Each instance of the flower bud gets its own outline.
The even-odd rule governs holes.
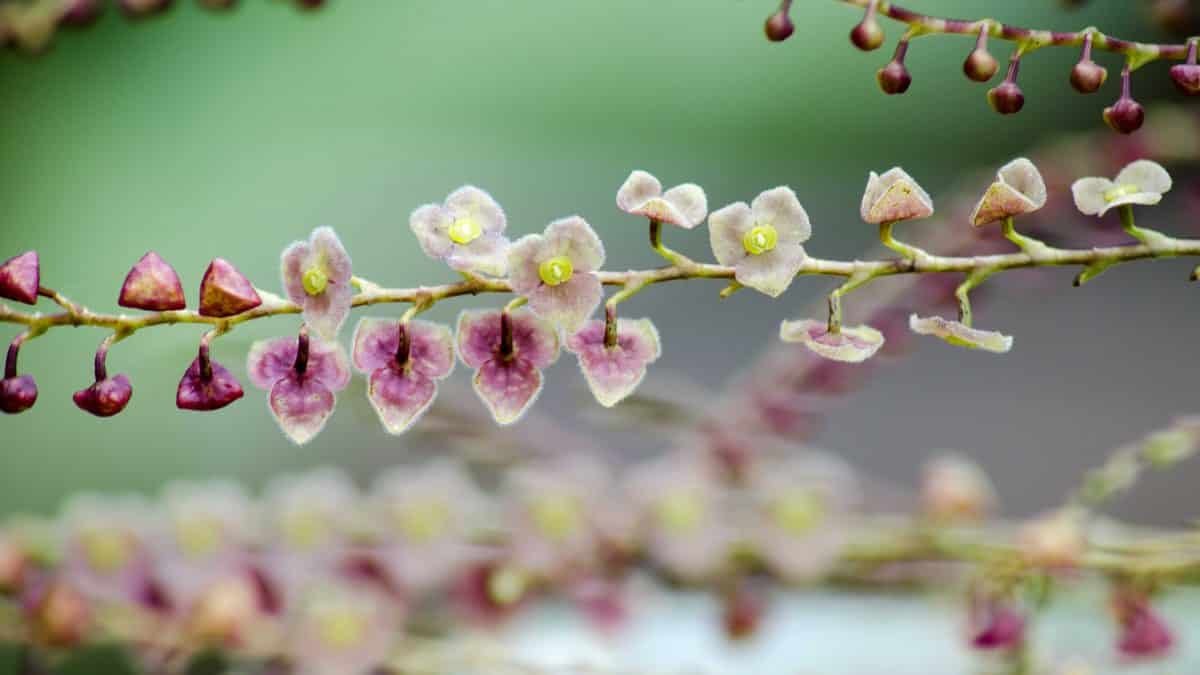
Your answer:
[[[40,267],[38,254],[33,250],[14,257],[0,265],[0,297],[31,305],[36,304],[40,282]]]
[[[30,374],[14,377],[10,377],[0,380],[0,411],[9,414],[15,414],[20,413],[32,407],[37,400],[38,392],[34,378]]]
[[[762,590],[754,586],[751,582],[742,580],[734,583],[732,588],[725,593],[723,600],[723,623],[726,635],[730,640],[742,640],[753,636],[761,625],[767,609],[767,603]]]
[[[145,254],[128,273],[120,291],[118,304],[123,307],[153,311],[180,310],[187,307],[180,279],[176,271],[156,253],[152,251]]]
[[[1075,91],[1086,94],[1097,92],[1107,79],[1107,69],[1088,59],[1077,62],[1071,71],[1070,82]]]
[[[1035,567],[1054,569],[1072,568],[1077,566],[1085,548],[1085,539],[1078,520],[1075,514],[1069,511],[1059,511],[1040,516],[1023,525],[1018,534],[1018,547],[1028,564]]]
[[[780,42],[785,40],[793,34],[794,30],[794,25],[790,18],[787,8],[781,8],[767,18],[764,28],[767,39],[773,42]]]
[[[200,289],[200,299],[199,314],[203,316],[224,317],[236,315],[262,305],[262,301],[253,285],[233,264],[223,258],[215,258],[210,264],[203,277]]]
[[[211,411],[220,409],[243,397],[244,391],[235,376],[224,366],[208,358],[207,348],[202,347],[200,355],[196,358],[185,372],[177,388],[176,404],[179,409],[198,411]]]
[[[872,51],[879,48],[883,43],[885,36],[884,32],[872,15],[869,13],[864,19],[851,30],[850,37],[851,42],[859,49],[865,51]]]
[[[110,417],[119,413],[125,408],[132,396],[132,389],[129,379],[124,374],[99,380],[89,387],[74,393],[73,400],[79,408],[98,417]]]
[[[1131,98],[1122,97],[1112,106],[1105,108],[1103,115],[1105,121],[1114,130],[1124,134],[1130,134],[1140,129],[1143,124],[1145,115],[1143,107]]]
[[[102,9],[99,0],[67,0],[63,5],[59,19],[59,25],[74,27],[84,27],[92,25],[99,17]]]
[[[1024,102],[1024,96],[1019,86],[1014,82],[1007,80],[1000,85],[990,90],[987,95],[989,103],[994,110],[1001,114],[1015,114],[1023,108]]]
[[[964,62],[963,67],[964,74],[970,79],[977,82],[987,82],[995,75],[999,67],[998,61],[985,49],[976,47],[968,56]]]
[[[905,93],[911,84],[912,79],[903,62],[899,60],[893,60],[877,72],[877,80],[880,87],[886,94],[893,95]]]
[[[1180,64],[1173,66],[1170,70],[1170,75],[1177,89],[1182,93],[1189,96],[1200,94],[1200,65],[1192,64]]]

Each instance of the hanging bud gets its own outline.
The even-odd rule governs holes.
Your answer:
[[[789,17],[791,0],[783,0],[777,11],[769,16],[765,23],[764,30],[769,41],[776,42],[780,42],[785,40],[793,34],[794,30],[794,25]]]
[[[1019,648],[1024,643],[1025,618],[1010,600],[997,597],[980,595],[972,597],[969,614],[969,639],[971,647],[978,650],[997,651],[1007,651]]]
[[[911,84],[912,78],[905,66],[904,61],[908,46],[908,41],[902,39],[898,44],[893,59],[886,66],[877,72],[877,80],[880,87],[886,94],[893,95],[905,93]]]
[[[200,299],[199,314],[203,316],[218,317],[233,316],[257,307],[263,303],[252,283],[230,262],[222,258],[215,258],[205,272],[200,288]]]
[[[101,7],[99,0],[66,0],[63,4],[59,20],[60,25],[72,27],[86,27],[94,24],[100,15]]]
[[[1189,96],[1200,94],[1200,65],[1197,65],[1197,41],[1193,40],[1188,43],[1187,63],[1173,66],[1170,70],[1170,75],[1177,89],[1182,93]]]
[[[850,34],[851,41],[855,46],[864,51],[872,51],[879,48],[883,43],[885,36],[875,17],[878,3],[874,1],[867,5],[863,20],[853,28]]]
[[[17,360],[19,349],[28,334],[23,334],[13,340],[9,345],[5,367],[4,379],[0,380],[0,411],[9,414],[15,414],[20,413],[32,407],[35,403],[38,395],[38,391],[33,377],[29,375],[17,376]]]
[[[186,308],[186,303],[181,282],[175,270],[156,253],[152,251],[145,254],[128,273],[120,292],[118,303],[122,307],[154,311],[179,310]]]
[[[1144,108],[1131,97],[1131,73],[1128,63],[1122,72],[1122,94],[1118,101],[1104,110],[1103,117],[1107,124],[1114,130],[1124,134],[1130,134],[1140,129],[1143,124],[1145,115]]]
[[[1071,86],[1082,94],[1094,93],[1104,84],[1107,78],[1107,70],[1093,61],[1091,55],[1093,35],[1089,32],[1085,37],[1082,52],[1080,59],[1073,68],[1070,77]]]
[[[14,257],[0,265],[0,297],[31,305],[36,303],[40,281],[40,268],[38,254],[33,250]]]
[[[998,86],[990,90],[987,95],[989,103],[994,110],[1001,114],[1015,114],[1023,108],[1024,102],[1024,95],[1016,81],[1019,68],[1019,55],[1014,55],[1010,60],[1008,72],[1004,81]]]
[[[993,57],[987,49],[988,27],[986,23],[981,29],[974,49],[968,56],[964,62],[963,67],[964,74],[970,79],[977,82],[987,82],[995,75],[999,67],[998,61]]]
[[[243,389],[234,375],[224,366],[209,358],[209,345],[204,341],[200,346],[198,356],[185,372],[177,388],[176,404],[179,409],[199,411],[211,411],[220,409],[241,398],[244,394]]]
[[[115,337],[111,337],[102,342],[95,356],[95,383],[87,388],[74,393],[73,400],[79,408],[98,417],[110,417],[119,413],[125,408],[132,396],[132,389],[129,379],[123,374],[111,378],[107,377],[106,358],[108,349],[115,340]]]

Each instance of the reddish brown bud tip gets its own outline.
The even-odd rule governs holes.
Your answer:
[[[127,376],[122,374],[114,377],[98,381],[86,389],[75,392],[73,399],[76,405],[81,409],[98,417],[110,417],[119,413],[125,408],[132,396],[132,388]]]
[[[1170,75],[1177,89],[1182,93],[1189,96],[1200,94],[1200,65],[1190,64],[1180,64],[1173,66],[1170,70]]]
[[[174,0],[120,0],[119,4],[122,11],[126,16],[133,18],[147,17],[159,14],[170,8]]]
[[[94,24],[100,15],[101,7],[99,0],[68,0],[64,4],[59,20],[60,25],[74,27],[85,27]]]
[[[905,93],[911,84],[912,79],[904,64],[899,61],[893,60],[877,72],[877,80],[880,87],[885,93],[892,95]]]
[[[766,19],[764,28],[766,36],[771,42],[780,42],[789,38],[794,33],[794,25],[787,11],[781,9]]]
[[[1131,98],[1123,97],[1113,105],[1105,109],[1103,113],[1104,120],[1114,130],[1124,134],[1130,134],[1140,129],[1143,124],[1145,115],[1143,107]]]
[[[1081,93],[1094,93],[1104,84],[1107,78],[1107,70],[1089,59],[1080,61],[1073,67],[1070,77],[1071,86]]]
[[[37,400],[38,392],[34,378],[29,375],[24,375],[0,380],[0,411],[9,414],[18,414],[32,407]]]
[[[40,281],[40,267],[38,254],[33,251],[29,251],[8,260],[0,266],[0,297],[31,305],[36,303]]]
[[[1024,96],[1019,86],[1014,82],[1007,81],[988,91],[987,98],[992,108],[1001,114],[1015,114],[1022,109],[1024,102]]]
[[[985,49],[977,48],[970,53],[964,62],[963,67],[964,74],[970,79],[977,82],[987,82],[995,75],[999,67],[998,61]]]
[[[884,31],[873,17],[867,17],[853,28],[850,34],[850,40],[855,46],[864,51],[872,51],[879,48],[883,44],[885,37]]]
[[[230,262],[221,258],[215,258],[206,271],[201,284],[199,314],[203,316],[224,317],[236,315],[254,308],[262,304],[262,300],[249,280]]]
[[[152,251],[144,255],[129,272],[124,282],[119,295],[118,304],[123,307],[153,311],[180,310],[186,308],[186,303],[181,282],[175,270],[156,253]]]
[[[209,372],[205,373],[201,359],[197,357],[183,375],[177,390],[176,404],[179,409],[198,411],[211,411],[220,409],[241,398],[244,394],[242,387],[234,375],[226,368],[215,361],[209,360]]]

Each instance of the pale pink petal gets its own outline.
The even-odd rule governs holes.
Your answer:
[[[553,324],[536,316],[532,311],[519,309],[510,313],[515,354],[521,358],[528,360],[537,368],[546,368],[558,359],[560,345],[558,333]]]
[[[544,233],[551,256],[567,256],[571,261],[576,273],[600,270],[604,263],[605,255],[603,244],[586,220],[578,216],[572,216],[549,223]]]
[[[969,327],[957,321],[948,320],[940,316],[921,317],[913,313],[910,317],[910,328],[914,333],[936,336],[951,344],[998,353],[1006,353],[1012,348],[1012,337],[993,331],[981,330]]]
[[[454,244],[447,234],[454,220],[448,210],[437,204],[426,204],[414,210],[410,217],[410,227],[415,235],[424,253],[431,258],[442,259],[448,256]]]
[[[803,344],[808,349],[821,356],[832,360],[851,363],[862,362],[874,355],[884,343],[884,336],[874,328],[864,325],[849,327],[843,326],[838,333],[830,333],[826,322],[808,319],[782,322],[779,335],[783,341]]]
[[[475,391],[488,408],[496,422],[501,425],[509,425],[518,421],[531,406],[542,388],[542,374],[528,359],[517,357],[510,360],[489,360],[480,367],[473,381]]]
[[[486,233],[465,245],[453,244],[446,258],[446,262],[452,269],[462,272],[476,272],[498,277],[504,276],[507,272],[510,243],[507,238],[495,233]]]
[[[777,297],[787,290],[802,266],[806,255],[803,248],[798,244],[781,244],[770,250],[758,255],[749,255],[736,264],[735,277],[738,282],[772,297]]]
[[[760,193],[751,204],[754,220],[758,224],[772,225],[778,231],[778,244],[802,243],[811,237],[811,224],[807,214],[794,192],[789,187],[781,186]]]
[[[295,372],[291,372],[272,385],[268,402],[269,408],[281,429],[290,440],[299,445],[307,443],[321,431],[334,410],[335,398],[333,393],[319,378],[310,376],[299,377]]]
[[[319,336],[327,340],[335,340],[340,328],[348,317],[351,307],[354,289],[348,282],[336,282],[330,281],[325,291],[317,296],[306,296],[302,315],[306,324]]]
[[[457,323],[456,338],[459,357],[468,367],[477,368],[495,357],[501,341],[501,310],[465,310],[460,313]]]
[[[628,213],[633,213],[650,199],[662,196],[662,185],[653,175],[641,170],[634,170],[617,191],[616,202],[619,209]]]
[[[297,351],[297,339],[292,336],[254,342],[247,357],[247,368],[252,384],[261,389],[270,390],[279,379],[293,372]],[[349,362],[343,350],[335,343],[328,343],[316,338],[310,338],[309,358],[305,374],[321,380],[331,390],[338,391],[347,387],[351,375]]]
[[[614,406],[634,391],[644,378],[648,364],[653,362],[662,354],[657,330],[649,319],[635,320],[620,318],[617,323],[617,343],[611,348],[605,345],[605,322],[601,320],[590,321],[583,328],[568,339],[566,348],[578,356],[580,366],[591,391],[601,405],[608,407]]]
[[[477,187],[468,185],[460,188],[449,195],[445,202],[445,207],[452,215],[452,219],[470,218],[478,224],[484,234],[499,234],[504,232],[506,228],[506,217],[502,208],[489,193]]]
[[[410,320],[405,329],[409,347],[409,367],[431,378],[443,378],[449,374],[454,364],[453,338],[448,328],[439,324],[420,320]],[[399,343],[399,326],[397,320],[370,318],[363,318],[355,330],[353,353],[354,366],[362,373],[369,374],[381,368],[397,366],[396,360]]]
[[[530,308],[539,316],[569,331],[577,329],[594,311],[601,301],[603,296],[602,285],[596,273],[576,271],[569,280],[556,286],[552,286],[543,284],[528,294]]]
[[[749,255],[743,243],[744,236],[754,225],[754,216],[750,206],[742,202],[736,202],[713,212],[709,217],[709,227],[711,247],[716,258],[722,265],[733,266]]]
[[[539,287],[542,283],[539,273],[539,266],[544,260],[554,256],[550,252],[545,238],[541,235],[531,234],[523,237],[512,244],[508,250],[507,270],[510,283],[514,292],[521,295],[527,295]]]
[[[281,274],[285,293],[292,302],[302,306],[307,297],[303,284],[303,275],[309,259],[310,248],[307,242],[297,241],[286,247],[281,256]]]
[[[707,196],[701,187],[693,183],[684,183],[669,189],[664,193],[664,199],[673,205],[685,218],[687,224],[675,223],[681,226],[690,229],[702,222],[706,217],[708,210]]]
[[[373,372],[369,378],[368,397],[379,417],[382,424],[389,433],[398,435],[406,431],[422,416],[432,403],[437,391],[437,384],[427,376],[413,369],[401,369],[390,367],[384,367]]]
[[[460,359],[471,368],[479,368],[487,361],[498,358],[501,344],[501,310],[465,310],[460,315],[457,328],[457,342]],[[522,308],[510,312],[513,340],[514,355],[529,361],[537,368],[545,368],[558,358],[559,342],[557,332],[551,324],[537,317],[527,309]]]
[[[312,250],[329,279],[330,283],[348,285],[352,275],[351,259],[332,227],[318,227],[313,233],[311,239]]]

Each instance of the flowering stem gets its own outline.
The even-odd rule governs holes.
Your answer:
[[[673,265],[680,266],[686,266],[692,262],[689,258],[667,247],[662,244],[662,223],[651,218],[649,229],[649,238],[652,248],[661,256]]]
[[[1042,241],[1035,238],[1020,234],[1016,231],[1013,217],[1009,216],[1004,219],[1002,226],[1003,235],[1011,242],[1024,252],[1035,258],[1044,257],[1052,254],[1057,250],[1049,246]]]
[[[617,313],[616,309],[618,304],[640,292],[647,285],[642,281],[633,280],[628,283],[618,292],[612,295],[605,303],[605,346],[609,348],[615,347],[617,343]]]
[[[868,271],[861,271],[854,274],[843,284],[830,293],[828,299],[829,313],[827,331],[832,334],[839,333],[842,325],[842,316],[841,297],[872,280],[876,275]]]
[[[879,225],[879,237],[881,242],[890,249],[897,252],[903,257],[909,260],[915,260],[920,257],[928,255],[922,249],[903,243],[895,239],[893,235],[893,229],[896,223],[895,221],[892,222],[884,222]]]
[[[21,345],[31,336],[30,331],[25,331],[15,337],[11,342],[8,348],[6,358],[4,376],[5,379],[13,378],[17,376],[17,368],[18,356]]]
[[[95,354],[94,361],[94,375],[97,382],[107,379],[106,358],[110,347],[128,336],[128,332],[118,330],[102,340]]]
[[[959,302],[959,319],[962,324],[968,327],[972,327],[972,312],[969,299],[969,293],[993,274],[997,270],[984,268],[973,272],[969,274],[965,281],[956,288],[955,295]]]

